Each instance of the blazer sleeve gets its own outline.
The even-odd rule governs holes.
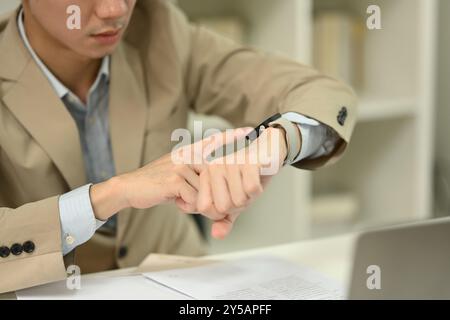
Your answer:
[[[355,94],[350,87],[307,66],[282,56],[263,52],[253,48],[239,45],[202,27],[186,23],[190,36],[190,55],[186,75],[186,89],[190,105],[198,113],[221,116],[237,127],[254,126],[277,112],[295,112],[317,120],[331,128],[337,133],[340,139],[331,155],[317,159],[301,161],[294,166],[304,169],[314,169],[336,160],[342,154],[350,140],[355,124],[357,115]]]
[[[15,209],[0,207],[0,247],[10,248],[15,244],[22,244],[31,240],[34,244],[34,251],[30,253],[23,252],[19,255],[15,255],[11,253],[6,257],[0,257],[0,293],[4,293],[64,279],[66,276],[66,270],[61,247],[61,230],[59,218],[58,197],[54,197],[27,204]]]

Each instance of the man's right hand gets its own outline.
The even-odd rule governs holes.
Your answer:
[[[90,195],[92,204],[96,218],[100,220],[106,220],[119,211],[130,207],[138,209],[146,209],[166,202],[175,201],[182,211],[195,211],[199,181],[199,176],[189,164],[174,164],[171,158],[170,153],[157,160],[135,171],[115,177],[91,187]]]
[[[173,154],[168,154],[154,161],[135,171],[114,177],[104,182],[92,186],[90,192],[91,201],[95,216],[99,220],[105,221],[118,212],[126,208],[146,209],[161,204],[174,201],[182,212],[197,212],[197,201],[200,184],[199,174],[205,161],[207,150],[211,151],[225,144],[230,135],[226,136],[224,132],[195,143],[202,145],[201,154],[191,154],[197,161],[179,163],[173,161]],[[235,139],[244,136],[245,131],[236,129],[231,137]],[[183,149],[194,153],[197,149],[193,144]]]

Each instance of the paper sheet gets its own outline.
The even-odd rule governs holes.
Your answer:
[[[217,261],[212,260],[200,259],[196,257],[189,257],[172,255],[158,254],[150,254],[139,266],[136,271],[136,273],[141,273],[157,271],[169,270],[174,269],[195,267],[199,266],[203,266]]]
[[[103,299],[108,300],[112,299],[125,300],[176,300],[185,300],[189,298],[172,290],[158,284],[140,275],[130,275],[132,276],[95,278],[89,277],[85,278],[81,277],[81,286],[80,290],[68,290],[65,281],[53,283],[15,292],[19,300],[45,300],[49,299],[56,300],[96,300]]]
[[[318,300],[331,300],[344,299],[344,290],[338,284],[322,275],[307,268],[298,266],[282,259],[270,257],[253,257],[228,262],[214,263],[209,265],[192,268],[143,273],[146,277],[166,286],[174,289],[195,299],[266,300],[284,299],[289,300],[311,299]]]

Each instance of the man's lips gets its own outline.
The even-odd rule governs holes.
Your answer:
[[[106,31],[99,33],[93,35],[92,37],[100,43],[105,45],[112,44],[116,43],[119,39],[120,37],[121,29],[115,29],[117,30],[112,30]]]
[[[120,33],[121,29],[117,29],[115,30],[111,30],[103,32],[98,33],[93,35],[95,37],[103,37],[114,36]]]

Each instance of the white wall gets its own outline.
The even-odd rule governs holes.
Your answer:
[[[450,1],[446,0],[440,0],[440,7],[438,49],[439,56],[438,59],[437,103],[436,134],[436,153],[437,171],[436,192],[438,199],[438,203],[437,208],[439,212],[445,211],[447,215],[450,215],[450,32]]]
[[[17,6],[20,1],[18,0],[0,0],[0,14],[2,14],[5,12],[12,10]]]
[[[439,29],[440,31],[438,44],[439,42],[438,81],[438,88],[437,101],[438,105],[437,128],[437,149],[436,151],[439,158],[450,162],[450,81],[450,10],[450,1],[446,0],[441,0]]]

